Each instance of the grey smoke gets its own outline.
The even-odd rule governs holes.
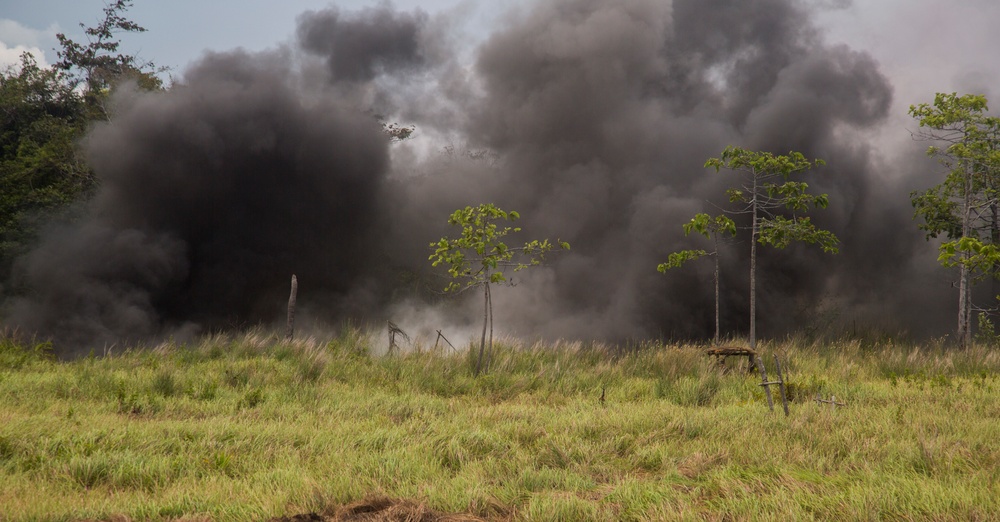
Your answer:
[[[333,7],[320,11],[309,11],[300,16],[297,34],[302,50],[323,56],[333,81],[370,81],[379,74],[397,69],[410,69],[418,67],[424,60],[418,45],[420,29],[426,24],[428,17],[424,12],[405,13],[397,12],[388,4],[382,4],[377,7],[367,8],[355,13],[342,13],[339,8]]]
[[[703,162],[730,144],[782,153],[794,149],[829,162],[806,181],[830,195],[831,207],[813,218],[843,239],[842,254],[831,257],[801,246],[762,254],[760,333],[777,337],[816,319],[820,304],[881,324],[898,319],[915,333],[941,315],[933,305],[948,289],[911,283],[926,276],[928,247],[911,222],[906,187],[881,182],[876,152],[860,135],[886,120],[893,89],[870,55],[825,43],[811,22],[810,4],[789,0],[634,0],[539,0],[483,40],[471,70],[457,65],[441,20],[382,6],[355,12],[327,9],[299,17],[298,49],[259,54],[212,53],[184,74],[182,84],[168,92],[123,100],[116,123],[95,129],[86,145],[103,186],[83,221],[57,228],[21,265],[17,281],[27,297],[8,303],[8,322],[75,346],[147,338],[190,323],[212,329],[279,318],[289,274],[299,274],[300,300],[331,324],[347,318],[371,320],[427,306],[473,322],[478,296],[449,301],[432,292],[444,284],[427,266],[427,243],[447,233],[446,216],[457,207],[488,201],[522,212],[525,237],[559,237],[574,244],[571,252],[554,256],[546,267],[517,274],[518,287],[496,293],[498,325],[520,335],[618,340],[659,336],[705,338],[711,330],[710,272],[702,265],[663,275],[654,269],[672,251],[704,244],[683,236],[680,225],[698,211],[718,212],[730,174],[706,172]],[[723,329],[739,334],[746,324],[746,241],[724,251]],[[451,152],[427,152],[428,140],[390,146],[370,114],[396,114],[426,137],[457,137]],[[326,72],[320,84],[308,72],[310,60],[320,60]],[[488,151],[487,161],[462,151]]]

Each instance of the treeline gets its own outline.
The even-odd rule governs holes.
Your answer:
[[[20,64],[9,67],[0,74],[0,198],[0,272],[6,277],[10,272],[13,261],[32,244],[44,222],[68,211],[74,203],[84,200],[95,191],[98,181],[82,155],[80,141],[94,121],[111,121],[113,114],[109,102],[112,93],[127,82],[145,90],[155,90],[163,88],[155,64],[121,52],[119,36],[123,33],[145,32],[144,28],[124,16],[132,0],[118,0],[104,7],[104,18],[94,27],[83,27],[87,42],[77,42],[63,34],[56,35],[60,45],[57,55],[59,59],[52,67],[41,67],[30,53],[21,54]]]

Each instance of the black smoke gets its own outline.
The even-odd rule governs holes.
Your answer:
[[[41,332],[73,346],[150,338],[169,328],[192,323],[212,328],[270,320],[288,293],[288,280],[293,272],[333,305],[357,287],[369,265],[365,253],[373,242],[377,217],[373,211],[388,164],[387,144],[376,121],[353,108],[339,106],[334,99],[305,102],[283,55],[252,55],[238,52],[210,55],[185,73],[184,82],[167,92],[122,101],[113,123],[95,128],[86,144],[89,160],[101,179],[101,188],[82,223],[61,227],[20,263],[19,283],[28,289],[27,297],[15,303],[8,320],[24,329]]]
[[[761,335],[779,336],[812,321],[822,303],[879,321],[902,317],[903,327],[926,323],[920,303],[941,294],[909,283],[925,269],[920,253],[928,248],[912,224],[905,190],[880,180],[878,154],[862,136],[886,120],[893,89],[870,55],[825,43],[806,4],[790,0],[635,0],[538,0],[479,42],[473,64],[459,64],[448,18],[396,11],[387,4],[353,13],[333,8],[300,16],[296,48],[259,54],[212,53],[187,70],[180,84],[163,93],[123,96],[113,123],[95,128],[85,146],[103,185],[81,221],[54,227],[44,243],[21,261],[14,281],[25,297],[7,301],[7,322],[75,347],[154,337],[188,325],[211,329],[278,319],[291,273],[298,274],[307,306],[332,325],[346,318],[376,319],[439,305],[442,283],[427,266],[427,244],[447,232],[445,220],[454,208],[488,201],[521,212],[526,237],[561,237],[574,245],[541,269],[518,273],[519,286],[497,294],[497,325],[521,335],[583,338],[706,337],[711,330],[711,277],[707,266],[692,266],[664,276],[654,269],[673,250],[703,246],[699,238],[684,238],[680,225],[698,211],[718,212],[732,174],[708,172],[702,164],[729,144],[781,153],[794,149],[829,163],[806,180],[830,197],[831,206],[813,219],[841,236],[843,253],[833,257],[802,246],[761,254]],[[738,334],[746,328],[746,240],[723,252],[724,330]],[[419,139],[391,146],[372,114],[386,114],[417,125]],[[474,321],[477,303],[460,301],[445,313]]]

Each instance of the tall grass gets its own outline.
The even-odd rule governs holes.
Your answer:
[[[473,379],[469,357],[434,353],[422,346],[397,357],[370,357],[375,336],[347,327],[336,339],[283,341],[263,331],[212,335],[190,345],[167,344],[106,357],[60,362],[50,356],[47,345],[0,339],[0,520],[165,519],[260,520],[299,512],[334,512],[337,507],[366,498],[402,498],[431,509],[505,520],[891,519],[988,520],[1000,513],[1000,354],[987,345],[956,352],[942,347],[848,341],[823,344],[798,340],[762,344],[764,355],[778,354],[787,371],[792,405],[790,417],[769,413],[757,376],[718,367],[695,346],[632,345],[628,349],[584,343],[523,344],[513,340],[500,341],[489,373]],[[835,409],[812,400],[819,394],[847,404]]]

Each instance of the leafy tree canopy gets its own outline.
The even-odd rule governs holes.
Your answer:
[[[1000,257],[996,248],[1000,241],[1000,119],[988,115],[987,99],[983,95],[948,93],[937,93],[933,102],[910,106],[909,114],[918,121],[920,130],[912,135],[915,139],[932,142],[927,151],[928,155],[938,158],[948,171],[941,183],[922,192],[917,191],[910,194],[915,216],[923,221],[917,226],[925,232],[928,239],[944,234],[948,239],[940,245],[939,260],[944,267],[958,267],[959,308],[957,338],[964,347],[971,343],[972,287],[974,282],[990,275],[1000,275]]]
[[[487,348],[492,354],[492,314],[491,285],[507,283],[506,271],[516,271],[541,264],[546,253],[551,251],[556,245],[548,240],[531,240],[518,247],[509,247],[503,239],[510,234],[520,232],[521,228],[507,225],[521,218],[516,211],[506,211],[489,202],[474,207],[468,206],[453,212],[448,220],[448,224],[462,228],[461,236],[454,238],[445,237],[429,245],[435,251],[428,257],[434,267],[445,265],[452,279],[444,291],[458,292],[477,287],[482,288],[484,293],[484,316],[481,343],[475,369],[475,376],[489,366]],[[569,243],[557,240],[556,244],[567,251],[570,247]],[[488,345],[486,336],[488,326],[490,334]],[[484,364],[484,353],[488,359]]]
[[[23,250],[36,234],[42,220],[86,196],[96,187],[96,178],[79,153],[78,144],[92,120],[112,118],[106,102],[114,86],[125,80],[134,80],[141,88],[156,89],[162,87],[153,64],[121,52],[117,35],[123,32],[144,32],[143,28],[123,15],[132,0],[117,0],[104,7],[104,19],[94,27],[85,28],[87,44],[78,43],[62,34],[57,35],[62,48],[58,53],[60,59],[52,68],[41,68],[30,54],[22,54],[20,66],[0,71],[0,192],[0,270],[7,274],[12,259]]]
[[[95,178],[77,152],[77,140],[82,136],[88,122],[83,100],[54,68],[41,68],[29,53],[21,55],[20,68],[10,67],[0,75],[0,119],[2,126],[0,133],[0,261],[5,269],[11,257],[21,252],[36,232],[38,217],[55,209],[64,207],[95,187]]]
[[[689,222],[682,225],[685,235],[697,233],[714,240],[720,235],[736,236],[736,223],[725,215],[721,215],[713,217],[704,213],[698,213]],[[657,268],[659,272],[664,273],[668,270],[682,266],[687,262],[706,256],[718,255],[717,251],[708,252],[704,250],[697,249],[680,251],[669,254],[667,262],[659,264]]]
[[[502,283],[507,282],[506,271],[518,271],[528,267],[541,264],[546,253],[556,246],[547,239],[529,241],[518,247],[510,247],[503,240],[508,234],[521,232],[521,228],[504,224],[520,219],[520,215],[515,211],[505,211],[490,202],[473,207],[469,206],[452,213],[448,220],[448,224],[461,227],[461,235],[456,238],[445,237],[429,245],[436,250],[429,258],[433,266],[446,265],[453,280],[446,286],[445,291],[458,291],[491,283]],[[567,242],[557,241],[560,247],[567,250],[571,247]]]

